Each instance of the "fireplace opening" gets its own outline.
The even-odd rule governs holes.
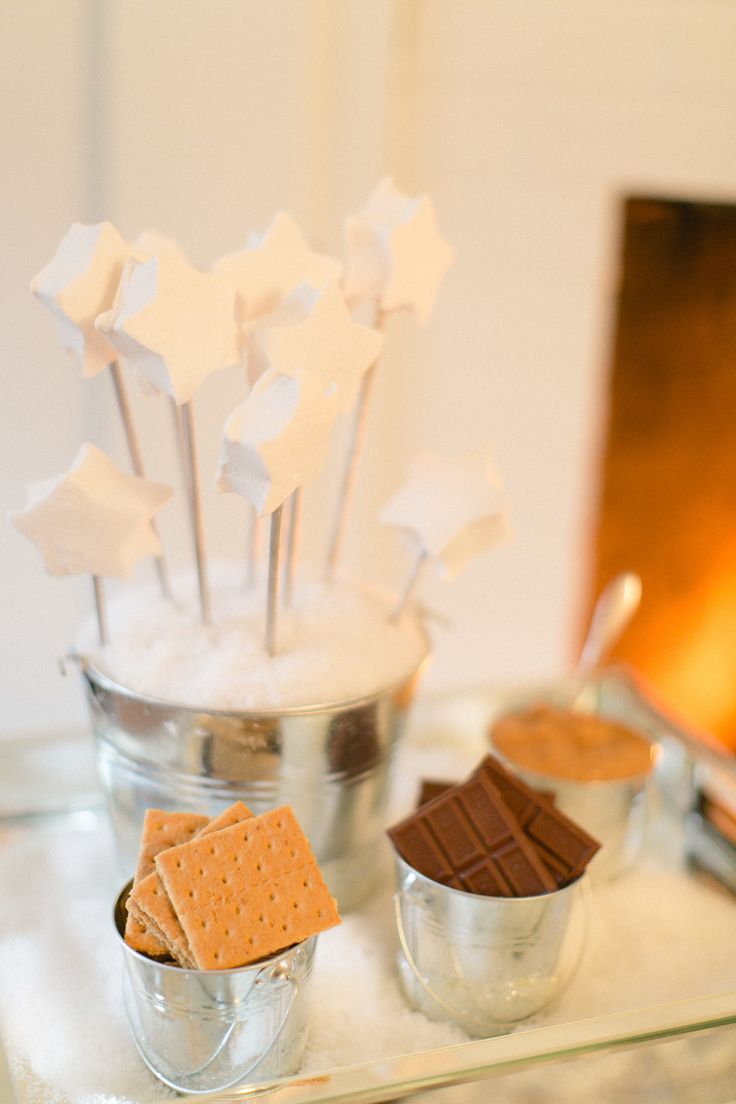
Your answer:
[[[639,572],[644,586],[641,608],[614,651],[616,656],[633,664],[680,716],[736,749],[736,206],[636,197],[624,201],[620,273],[609,379],[608,411],[595,528],[591,600],[614,574],[629,569]]]

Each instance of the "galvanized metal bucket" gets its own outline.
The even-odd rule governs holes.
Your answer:
[[[589,904],[586,874],[561,890],[538,896],[522,898],[498,898],[466,893],[437,883],[420,874],[395,853],[397,888],[394,898],[395,918],[400,947],[397,962],[401,986],[409,1004],[434,1020],[451,1020],[476,1037],[503,1033],[509,1026],[536,1013],[558,995],[573,975],[581,957],[587,932]]]
[[[289,1075],[297,1070],[307,1038],[308,984],[312,972],[317,936],[253,965],[219,971],[191,970],[155,961],[135,951],[124,942],[125,904],[130,887],[128,882],[115,904],[115,924],[124,956],[123,994],[126,1012],[136,1045],[145,1063],[163,1083],[183,1093],[208,1093],[230,1088],[253,1076],[259,1081]]]
[[[93,668],[81,664],[96,743],[97,764],[112,821],[122,876],[128,876],[135,866],[145,809],[159,808],[215,815],[238,799],[244,801],[256,814],[284,804],[290,805],[310,841],[325,878],[343,913],[354,907],[371,892],[380,876],[380,860],[393,754],[405,728],[406,718],[423,665],[401,682],[363,698],[279,711],[245,712],[203,710],[149,698],[122,687]]]

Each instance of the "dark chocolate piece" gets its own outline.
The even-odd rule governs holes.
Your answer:
[[[421,782],[421,787],[419,796],[416,807],[419,808],[423,805],[433,800],[442,793],[451,788],[456,783],[446,781],[423,779]]]
[[[511,813],[494,784],[486,775],[476,773],[464,782],[452,787],[389,830],[388,834],[401,857],[417,871],[438,882],[456,887],[458,878],[465,891],[505,897],[538,895],[556,888],[555,881]]]
[[[449,781],[430,779],[422,779],[419,797],[415,808],[419,808],[455,785],[457,784]],[[538,796],[541,801],[550,806],[555,804],[555,795],[551,791],[535,789],[534,791]]]
[[[498,790],[506,804],[554,878],[557,888],[566,885],[580,875],[602,845],[573,821],[541,798],[538,793],[509,771],[494,756],[487,756],[475,771],[476,776],[488,779]]]

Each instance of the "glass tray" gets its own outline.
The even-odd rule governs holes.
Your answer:
[[[671,1048],[676,1069],[698,1068],[699,1092],[655,1097],[662,1100],[724,1102],[736,1094],[736,988],[719,986],[719,992],[695,992],[665,1003],[638,1001],[634,1007],[599,1015],[519,1028],[507,1035],[306,1073],[282,1080],[239,1088],[207,1099],[232,1102],[262,1095],[272,1104],[339,1101],[384,1101],[449,1086],[467,1086],[458,1090],[463,1101],[471,1099],[469,1083],[500,1076],[505,1100],[577,1100],[570,1078],[581,1063],[596,1078],[604,1076],[606,1055],[646,1043],[647,1047],[631,1054],[648,1055]],[[693,772],[715,770],[736,785],[736,764],[733,757],[708,738],[687,729],[667,714],[630,670],[612,667],[582,685],[502,690],[475,689],[418,702],[399,770],[405,770],[420,753],[439,770],[456,758],[482,753],[489,719],[524,698],[555,693],[569,701],[571,693],[585,705],[632,724],[660,742],[663,750],[658,767],[658,796],[652,849],[670,863],[684,840],[684,815],[691,802]],[[86,733],[58,732],[0,738],[0,858],[32,833],[40,841],[59,841],[69,831],[105,822],[105,812],[96,782],[92,740]],[[17,1076],[13,1087],[0,1045],[0,1099],[52,1103],[81,1100]],[[720,909],[733,907],[734,940],[714,951],[731,970],[736,946],[736,898],[693,876],[694,893],[703,893],[703,909],[718,897]],[[616,1076],[616,1098],[630,1102],[651,1099],[652,1088],[643,1086],[641,1061],[634,1057]],[[541,1063],[553,1063],[556,1072],[530,1084],[529,1095],[518,1094],[527,1072]],[[170,1101],[174,1097],[163,1089],[144,1100]],[[711,1088],[702,1059],[708,1053],[714,1073]],[[698,1051],[689,1051],[691,1036],[701,1040]],[[110,1096],[121,1091],[112,1083],[103,1087]],[[614,892],[628,892],[622,878]],[[687,949],[672,947],[673,955],[682,955]],[[12,886],[0,886],[1,893],[12,893]],[[590,1084],[580,1099],[589,1099]],[[357,1009],[356,1024],[365,1012]]]

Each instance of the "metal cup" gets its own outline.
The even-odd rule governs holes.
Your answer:
[[[147,807],[215,814],[240,799],[256,813],[285,804],[290,805],[308,837],[329,887],[343,913],[354,907],[371,892],[380,876],[380,859],[393,754],[402,734],[423,662],[411,676],[370,696],[323,705],[257,712],[203,710],[149,698],[124,688],[94,669],[81,664],[96,743],[97,764],[112,821],[122,873],[126,876],[135,866],[144,814]]]
[[[280,953],[249,966],[217,971],[186,969],[149,959],[123,942],[126,914],[125,903],[132,883],[128,883],[116,901],[114,919],[124,956],[123,994],[126,1012],[136,1045],[145,1063],[164,1084],[183,1093],[217,1092],[235,1086],[255,1073],[259,1081],[287,1075],[297,1070],[306,1041],[309,980],[312,972],[317,936]]]
[[[576,781],[538,772],[517,763],[493,745],[493,752],[523,780],[532,787],[553,793],[558,808],[592,835],[602,846],[587,868],[592,882],[604,882],[623,875],[636,860],[644,844],[652,801],[654,771],[624,779],[593,781]],[[503,714],[515,713],[537,703],[548,702],[559,706],[597,714],[631,726],[632,722],[626,715],[620,717],[607,696],[602,674],[585,681],[574,679],[540,687],[505,702]],[[652,758],[655,763],[659,749],[652,739]],[[651,738],[647,732],[642,731],[641,735]]]
[[[408,1003],[432,1019],[454,1021],[472,1035],[487,1036],[502,1033],[511,1025],[534,1014],[558,995],[573,975],[582,954],[588,923],[588,895],[586,874],[567,887],[547,894],[523,898],[498,898],[466,893],[434,882],[412,868],[395,853],[397,888],[394,898],[395,918],[400,947],[397,961],[401,985]]]

